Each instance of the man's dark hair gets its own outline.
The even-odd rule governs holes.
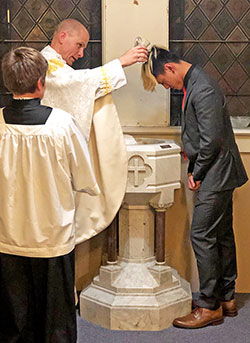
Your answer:
[[[142,65],[141,75],[142,77],[144,89],[148,91],[153,91],[155,90],[155,86],[158,84],[156,79],[158,75],[164,73],[164,65],[167,63],[171,62],[176,63],[180,63],[181,60],[179,56],[174,52],[166,49],[166,48],[154,45],[153,45],[150,52],[149,51],[148,61]]]
[[[152,74],[156,77],[164,72],[164,65],[167,63],[171,62],[176,63],[180,63],[180,57],[173,51],[168,50],[154,46],[152,48]]]

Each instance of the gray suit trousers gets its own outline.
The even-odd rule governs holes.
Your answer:
[[[232,222],[232,202],[233,190],[225,190],[227,191],[209,192],[198,191],[195,205],[191,230],[191,239],[197,262],[200,285],[200,293],[198,301],[198,306],[210,309],[216,309],[219,305],[219,300],[231,300],[234,296],[235,284],[235,280],[237,276],[236,255],[235,244]]]

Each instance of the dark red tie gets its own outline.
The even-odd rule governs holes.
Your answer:
[[[184,110],[184,106],[186,94],[186,90],[183,86],[183,92],[184,96],[183,94],[182,107],[182,112]]]
[[[186,90],[184,86],[183,88],[183,92],[184,96],[183,94],[182,107],[182,111],[184,111],[184,106],[186,94]],[[185,161],[187,158],[185,151],[183,149],[183,157]]]

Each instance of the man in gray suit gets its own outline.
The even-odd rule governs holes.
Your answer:
[[[156,84],[161,84],[167,89],[172,88],[184,91],[184,96],[182,110],[182,141],[185,152],[189,160],[188,173],[188,183],[189,189],[196,192],[196,198],[191,230],[191,239],[197,262],[200,285],[199,297],[192,312],[186,316],[175,319],[173,323],[176,327],[191,328],[198,328],[213,324],[219,324],[223,322],[223,316],[237,316],[237,310],[234,297],[235,281],[237,274],[235,244],[232,223],[232,198],[234,189],[246,183],[248,179],[235,141],[230,119],[227,112],[225,99],[217,83],[208,77],[201,67],[193,65],[181,59],[174,53],[163,48],[153,46],[148,61],[142,68],[142,76],[145,89],[152,91]]]

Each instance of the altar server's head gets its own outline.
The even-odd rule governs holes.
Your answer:
[[[13,49],[4,56],[2,62],[2,72],[4,84],[9,91],[15,95],[28,94],[34,94],[38,97],[42,98],[45,88],[45,79],[48,66],[47,60],[43,56],[40,52],[35,49],[27,47],[18,47],[20,48]]]
[[[51,44],[51,46],[56,52],[60,54],[67,64],[71,66],[73,63],[75,61],[84,55],[84,50],[87,46],[89,39],[89,34],[87,30],[81,23],[76,20],[72,19],[66,19],[59,24],[55,30]]]

